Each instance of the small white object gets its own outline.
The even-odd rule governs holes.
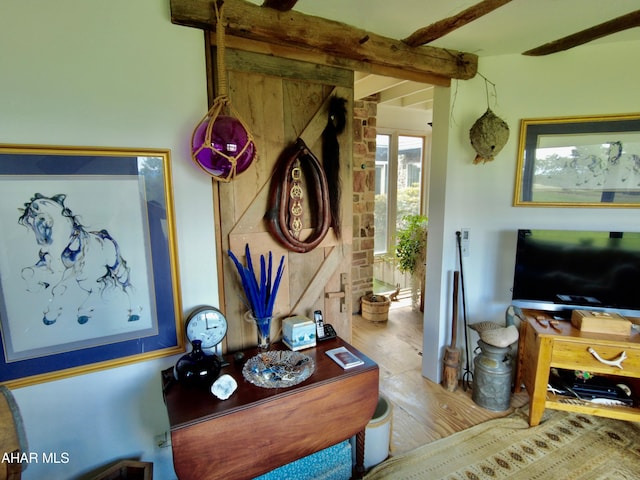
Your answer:
[[[504,326],[496,322],[490,321],[483,321],[467,325],[471,329],[479,333],[479,334],[486,331],[490,330],[494,330],[504,328]]]
[[[298,315],[286,318],[282,322],[282,341],[291,351],[297,351],[316,346],[316,323],[305,316]]]
[[[237,388],[237,383],[233,377],[227,374],[224,374],[217,379],[213,384],[211,388],[211,393],[221,400],[225,400],[229,398]]]
[[[601,398],[594,398],[587,401],[596,404],[612,406],[625,406],[627,405],[623,402],[618,400],[613,399]]]
[[[479,334],[482,341],[490,345],[502,348],[506,347],[518,341],[519,335],[518,329],[513,325],[503,328],[491,329],[480,332]]]
[[[470,254],[470,228],[462,228],[461,231],[461,246],[462,256],[467,258]]]
[[[628,358],[625,350],[616,359],[610,360],[606,360],[601,357],[592,347],[588,347],[588,352],[592,354],[600,363],[611,366],[616,367],[622,370],[623,368],[622,363]]]
[[[632,393],[631,389],[626,385],[624,384],[617,384],[617,387],[621,389],[628,397],[631,397]]]
[[[365,469],[371,468],[377,465],[389,457],[391,445],[393,410],[391,402],[384,396],[380,395],[373,415],[366,427],[365,435],[364,464]],[[355,436],[351,438],[355,448]]]

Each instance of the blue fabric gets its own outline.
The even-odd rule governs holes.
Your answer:
[[[300,459],[296,461],[278,468],[258,477],[253,480],[350,480],[352,472],[352,460],[351,445],[348,440]]]

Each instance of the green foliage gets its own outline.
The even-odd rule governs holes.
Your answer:
[[[407,215],[402,218],[401,227],[397,232],[396,255],[398,259],[398,269],[403,273],[407,272],[413,275],[420,264],[425,262],[426,254],[427,226],[428,222],[427,216],[417,215]]]
[[[420,189],[418,184],[414,184],[405,188],[401,188],[397,191],[396,206],[396,230],[403,227],[405,217],[413,215],[419,210],[420,202]],[[388,204],[389,200],[387,194],[376,194],[374,207],[375,243],[375,250],[379,252],[387,250],[387,230]],[[396,256],[394,251],[389,252],[392,258]]]
[[[413,185],[398,189],[397,194],[397,204],[396,202],[397,218],[401,220],[397,222],[397,228],[401,228],[403,222],[406,217],[414,215],[420,210],[420,189],[419,184],[413,184]]]

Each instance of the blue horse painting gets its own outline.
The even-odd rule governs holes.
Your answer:
[[[91,317],[95,307],[103,301],[108,292],[116,290],[124,293],[129,300],[129,291],[132,287],[130,280],[131,275],[130,268],[121,254],[119,245],[107,230],[89,231],[81,223],[77,215],[65,206],[66,194],[60,194],[48,197],[36,192],[29,202],[19,209],[22,214],[17,222],[33,231],[39,249],[38,258],[35,264],[24,267],[21,274],[27,285],[27,291],[35,293],[47,292],[48,300],[42,318],[45,325],[53,325],[68,307],[70,300],[77,310],[73,313],[79,324],[86,324]],[[140,315],[134,314],[129,303],[126,313],[126,320],[135,321],[140,319]]]

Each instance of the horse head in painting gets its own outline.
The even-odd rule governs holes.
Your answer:
[[[21,211],[18,223],[30,229],[34,233],[36,242],[40,248],[37,262],[22,269],[22,277],[27,283],[27,290],[31,292],[47,291],[49,298],[43,314],[43,321],[47,326],[55,323],[65,309],[72,308],[77,309],[76,316],[78,323],[85,324],[89,320],[97,302],[101,302],[106,292],[115,288],[127,294],[130,288],[130,268],[120,253],[119,245],[107,230],[89,231],[82,224],[79,219],[65,204],[66,194],[60,194],[49,197],[36,193]],[[133,314],[129,303],[127,307],[127,320],[132,321],[139,320],[139,315]]]

